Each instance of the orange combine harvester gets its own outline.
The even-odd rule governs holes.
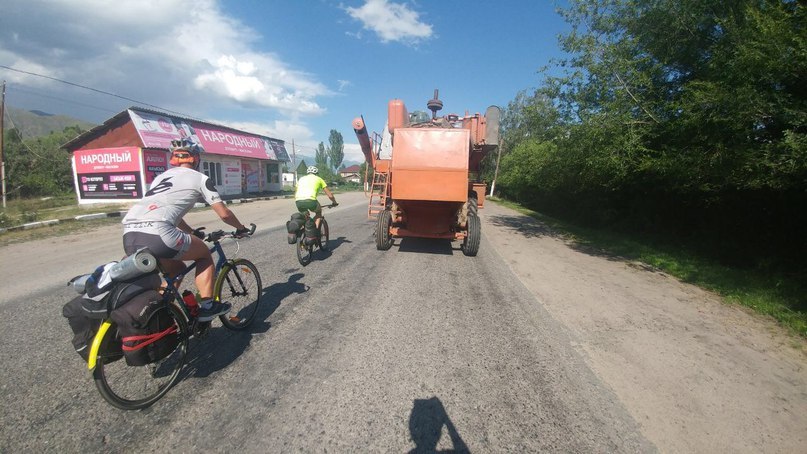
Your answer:
[[[479,170],[482,159],[498,147],[500,109],[495,106],[488,107],[484,116],[479,114],[460,116],[452,113],[439,118],[436,113],[443,108],[436,89],[433,97],[427,104],[432,116],[424,111],[416,111],[410,114],[401,100],[395,98],[389,102],[387,124],[382,135],[374,133],[371,140],[362,116],[353,120],[353,126],[372,175],[368,188],[370,199],[368,212],[369,218],[376,218],[376,245],[378,250],[387,250],[394,244],[394,238],[414,237],[460,240],[463,253],[468,256],[476,256],[481,238],[481,225],[477,210],[483,207],[486,187],[479,179]]]

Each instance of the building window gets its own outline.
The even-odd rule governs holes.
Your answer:
[[[222,184],[222,180],[221,163],[217,162],[206,162],[206,161],[202,163],[202,167],[203,173],[209,177],[213,181],[214,185],[218,186]]]

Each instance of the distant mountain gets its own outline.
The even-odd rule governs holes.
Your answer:
[[[86,131],[97,125],[68,116],[52,114],[36,110],[29,111],[12,107],[7,105],[5,111],[5,118],[3,123],[4,129],[10,129],[16,127],[20,132],[23,138],[29,138],[43,136],[47,135],[54,131],[62,131],[65,127],[77,125]]]

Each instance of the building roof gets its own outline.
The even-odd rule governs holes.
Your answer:
[[[290,160],[283,140],[239,130],[226,126],[159,111],[132,106],[66,143],[62,147],[72,152],[103,136],[113,129],[131,123],[139,137],[139,145],[144,148],[168,149],[171,140],[180,138],[179,134],[186,131],[194,135],[200,130],[200,137],[196,138],[205,150],[213,154],[226,154],[243,157],[253,157],[261,159],[271,159],[288,162]],[[142,125],[159,118],[161,125],[168,124],[168,129],[157,130],[153,133]],[[265,149],[265,156],[261,153],[251,156],[248,150],[242,153],[235,151],[240,147],[246,149],[250,147]]]
[[[361,169],[359,165],[352,165],[350,166],[345,168],[339,171],[339,173],[356,173],[360,172]]]

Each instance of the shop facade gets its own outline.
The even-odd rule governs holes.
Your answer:
[[[123,202],[139,199],[147,192],[154,178],[169,167],[169,147],[172,140],[187,139],[202,147],[200,170],[211,178],[220,194],[225,198],[243,195],[282,191],[281,173],[284,163],[289,161],[284,141],[208,123],[137,108],[130,108],[65,144],[64,148],[71,152],[75,187],[80,204]]]

